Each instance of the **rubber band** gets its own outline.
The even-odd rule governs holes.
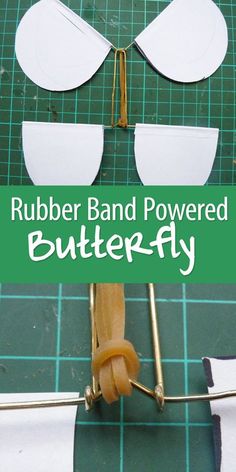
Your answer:
[[[126,49],[115,49],[114,66],[113,82],[112,93],[112,99],[111,124],[112,128],[118,126],[122,128],[128,128],[128,107],[127,102],[128,104],[127,93],[127,56]],[[117,124],[114,119],[115,113],[115,103],[116,93],[117,71],[117,65],[118,55],[119,53],[120,75],[120,117]]]
[[[95,309],[95,319],[98,342],[99,345],[94,354],[92,363],[93,375],[98,382],[103,396],[107,403],[111,403],[119,399],[121,395],[129,396],[132,392],[132,387],[129,379],[136,380],[140,366],[138,357],[132,344],[128,341],[124,339],[125,323],[125,312],[124,289],[123,284],[96,284]]]

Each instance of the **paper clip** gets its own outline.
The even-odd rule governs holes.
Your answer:
[[[165,404],[172,403],[184,403],[206,401],[214,401],[234,397],[236,397],[236,390],[227,391],[211,394],[175,396],[165,396],[164,381],[161,358],[160,338],[158,324],[158,318],[154,284],[148,284],[149,293],[150,311],[155,369],[156,385],[154,389],[149,388],[137,381],[129,379],[134,388],[157,402],[160,411],[163,411]],[[78,406],[84,404],[86,411],[92,410],[96,402],[102,399],[102,395],[100,391],[98,382],[93,376],[91,386],[85,387],[84,397],[67,399],[20,402],[10,403],[0,403],[0,411],[25,409],[46,408],[72,406]],[[91,341],[92,355],[93,357],[98,344],[94,314],[95,310],[95,296],[96,284],[90,284],[90,298],[91,328]]]

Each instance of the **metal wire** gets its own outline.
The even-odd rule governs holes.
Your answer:
[[[187,403],[203,401],[213,401],[220,400],[228,398],[236,397],[236,390],[227,391],[212,394],[208,394],[181,396],[164,396],[164,403]],[[136,381],[130,380],[130,381],[134,388],[138,390],[144,394],[156,400],[156,395],[155,390],[153,390]]]
[[[232,390],[228,391],[211,394],[192,395],[182,396],[166,396],[164,393],[164,381],[161,362],[160,337],[159,334],[154,285],[148,284],[149,289],[150,309],[153,335],[154,355],[157,384],[156,389],[151,389],[137,381],[130,379],[132,386],[143,394],[157,401],[162,410],[165,403],[184,403],[214,401],[236,397],[236,390]],[[50,400],[4,403],[0,403],[0,411],[5,411],[27,409],[60,407],[85,405],[86,410],[90,410],[98,400],[102,398],[98,383],[92,377],[92,386],[86,387],[84,397],[76,398],[55,400],[55,399]],[[90,300],[91,322],[92,356],[97,344],[97,336],[94,318],[95,300],[95,284],[90,284]],[[159,389],[160,385],[162,389]]]
[[[159,404],[160,410],[163,411],[165,402],[164,397],[164,380],[162,367],[161,356],[160,338],[158,326],[158,321],[157,306],[155,300],[155,292],[154,283],[150,283],[148,286],[149,290],[150,310],[152,330],[153,346],[155,367],[156,383],[155,392],[156,398]]]
[[[27,409],[46,408],[72,406],[78,406],[82,404],[85,404],[86,400],[84,396],[80,398],[76,398],[55,400],[45,400],[21,402],[3,403],[0,404],[0,411]]]
[[[123,129],[128,127],[128,114],[127,83],[127,50],[119,48],[114,50],[114,70],[113,77],[112,94],[111,117],[111,128],[119,127]],[[120,70],[120,117],[117,123],[115,121],[115,103],[116,93],[117,71],[117,62],[119,58]]]
[[[90,306],[91,326],[91,341],[92,359],[94,355],[98,345],[97,334],[95,320],[94,314],[95,306],[95,284],[90,284]],[[94,377],[93,375],[92,377],[92,390],[95,398],[99,396],[99,387],[98,383]]]

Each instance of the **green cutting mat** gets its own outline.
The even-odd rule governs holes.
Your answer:
[[[21,137],[21,124],[23,120],[41,121],[70,122],[110,124],[111,93],[114,53],[110,53],[109,57],[94,78],[76,91],[64,93],[50,93],[36,87],[22,72],[15,58],[14,51],[15,32],[20,19],[33,2],[29,0],[1,0],[0,13],[0,64],[1,81],[0,108],[1,112],[0,121],[0,183],[5,184],[31,184],[23,160]],[[131,124],[138,122],[166,124],[220,127],[221,131],[217,155],[209,181],[210,184],[235,184],[236,180],[235,166],[233,162],[235,155],[235,105],[236,101],[235,56],[236,0],[216,1],[227,20],[229,34],[229,47],[227,56],[221,68],[209,79],[197,84],[185,85],[173,83],[157,74],[146,62],[134,47],[128,51],[129,120]],[[117,47],[127,47],[141,31],[168,5],[168,1],[142,0],[65,0],[65,3],[92,25]],[[140,184],[134,162],[134,130],[122,130],[118,129],[105,132],[105,149],[101,169],[96,181],[97,184]]]
[[[84,285],[2,285],[0,301],[0,392],[69,391],[81,391],[90,381],[90,334],[88,288]],[[168,406],[163,414],[159,413],[154,402],[135,391],[133,397],[109,407],[102,402],[98,404],[93,412],[86,414],[82,406],[77,419],[74,472],[90,472],[94,470],[101,472],[215,472],[211,418],[208,404],[176,405]],[[157,297],[161,335],[164,372],[166,383],[166,393],[170,395],[206,392],[206,385],[201,360],[201,356],[234,355],[236,350],[235,341],[236,319],[236,285],[157,285]],[[127,336],[135,345],[141,360],[141,381],[148,386],[154,387],[153,360],[150,333],[149,308],[146,285],[126,285],[127,327]]]

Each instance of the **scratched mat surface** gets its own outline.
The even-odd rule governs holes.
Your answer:
[[[114,53],[112,52],[93,79],[77,90],[65,93],[50,93],[35,86],[22,72],[15,58],[14,51],[15,32],[20,19],[33,2],[29,0],[1,0],[0,11],[0,78],[1,82],[0,101],[0,184],[32,184],[24,164],[21,137],[21,124],[23,120],[54,122],[93,123],[110,124],[111,104],[111,94]],[[137,122],[164,124],[219,127],[220,137],[216,160],[208,184],[219,184],[232,185],[236,183],[236,175],[234,162],[236,137],[235,132],[235,114],[236,92],[235,70],[236,44],[235,32],[236,22],[236,0],[215,1],[225,16],[229,32],[229,47],[227,56],[221,68],[209,79],[196,84],[186,85],[172,83],[159,75],[150,67],[133,46],[128,53],[128,75],[129,121],[131,125]],[[112,42],[117,47],[127,47],[134,39],[169,3],[162,0],[64,0],[65,3]],[[134,162],[134,134],[132,129],[126,130],[105,130],[105,149],[101,168],[95,184],[140,184]]]
[[[0,392],[80,391],[82,395],[84,387],[90,383],[90,333],[88,287],[84,285],[2,285],[0,301]],[[91,413],[85,413],[82,406],[77,419],[74,472],[90,472],[95,469],[101,472],[141,472],[145,471],[182,472],[215,472],[211,418],[209,404],[168,405],[164,413],[160,415],[154,402],[135,391],[133,396],[109,407],[101,401]],[[176,395],[207,392],[201,360],[202,356],[236,355],[235,337],[236,323],[236,285],[157,285],[156,290],[162,347],[163,364],[167,395]],[[133,342],[141,360],[140,381],[150,387],[154,387],[154,375],[148,300],[146,285],[125,285],[127,317],[125,336]]]

